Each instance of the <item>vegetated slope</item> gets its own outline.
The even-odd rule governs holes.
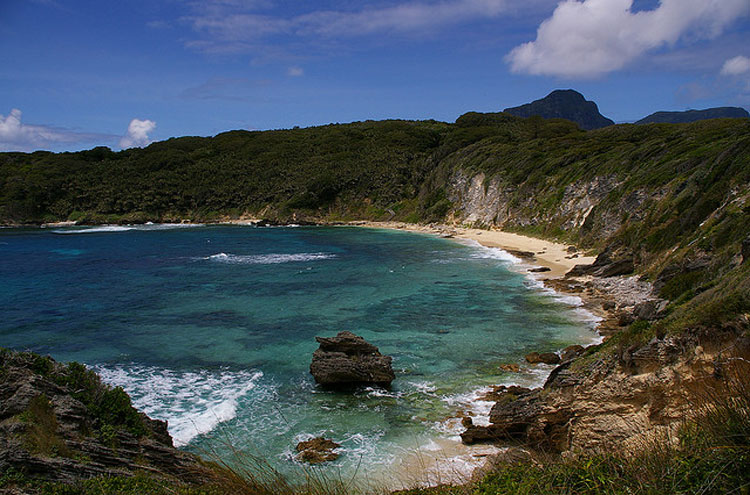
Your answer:
[[[221,215],[258,211],[268,206],[282,214],[298,210],[309,212],[322,208],[327,209],[338,200],[343,208],[361,208],[359,201],[366,200],[384,205],[415,196],[425,163],[420,159],[440,142],[440,132],[447,124],[387,121],[336,125],[304,129],[260,132],[232,131],[210,138],[186,137],[155,143],[144,149],[132,149],[115,153],[104,147],[77,153],[52,154],[43,151],[30,154],[7,153],[0,156],[0,219],[4,221],[33,222],[68,218],[93,222],[137,221],[188,218],[204,220]]]
[[[456,219],[482,225],[497,225],[507,230],[560,239],[603,252],[614,258],[631,259],[636,272],[645,276],[663,298],[673,302],[658,327],[675,330],[694,324],[718,326],[750,311],[750,282],[747,273],[750,226],[750,120],[714,120],[685,125],[620,125],[594,131],[513,143],[501,137],[490,137],[448,155],[425,181],[433,192],[444,191]]]
[[[69,483],[90,477],[131,476],[137,472],[147,472],[158,478],[174,482],[178,480],[194,483],[202,483],[213,478],[214,474],[198,457],[175,449],[165,422],[153,420],[133,408],[127,394],[120,388],[112,388],[102,383],[96,373],[77,363],[63,365],[49,358],[29,353],[19,353],[0,348],[0,474],[0,490],[13,482],[13,473],[22,474],[21,478],[41,479]]]
[[[702,110],[672,111],[664,111],[656,112],[634,123],[637,124],[660,123],[688,123],[700,120],[723,118],[750,118],[750,113],[742,107],[716,107]]]

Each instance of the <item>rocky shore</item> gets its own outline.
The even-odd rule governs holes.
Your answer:
[[[176,483],[199,484],[211,480],[215,473],[203,460],[194,455],[175,448],[165,422],[152,419],[134,409],[123,389],[106,386],[94,372],[79,364],[61,364],[48,357],[0,349],[0,473],[18,473],[26,479],[72,484],[80,480],[98,477],[131,477],[139,473]]]

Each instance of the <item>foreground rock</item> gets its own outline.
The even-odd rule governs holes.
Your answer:
[[[382,386],[389,386],[395,377],[392,367],[392,358],[381,354],[376,346],[372,345],[359,336],[347,331],[342,331],[335,337],[327,338],[315,337],[320,346],[313,354],[310,372],[318,384],[331,387],[347,387],[365,384],[372,384]]]
[[[165,422],[151,419],[131,406],[129,397],[119,388],[112,388],[102,383],[95,373],[78,364],[63,365],[48,357],[0,349],[0,473],[15,471],[31,479],[71,484],[90,478],[105,476],[132,476],[139,472],[167,480],[192,483],[202,483],[211,479],[214,475],[196,456],[175,449]]]
[[[341,446],[341,445],[329,439],[318,437],[310,440],[299,442],[296,447],[298,460],[312,464],[318,464],[336,460],[340,455],[333,451]]]

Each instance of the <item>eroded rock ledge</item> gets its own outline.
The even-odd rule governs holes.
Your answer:
[[[94,372],[77,363],[61,364],[48,357],[0,349],[0,474],[14,470],[32,479],[68,483],[103,476],[132,476],[139,472],[160,478],[190,483],[201,483],[212,479],[212,473],[198,457],[174,448],[165,422],[152,419],[134,409],[124,391],[104,385]]]
[[[543,387],[531,390],[501,390],[490,414],[490,426],[468,425],[461,437],[466,444],[481,442],[517,443],[542,450],[556,452],[591,452],[635,446],[647,436],[669,431],[684,422],[695,399],[689,391],[702,389],[721,378],[723,364],[737,359],[750,360],[750,339],[744,334],[750,326],[746,317],[732,325],[726,325],[719,329],[695,329],[678,336],[655,338],[645,344],[625,346],[610,355],[600,353],[564,362],[553,371]]]

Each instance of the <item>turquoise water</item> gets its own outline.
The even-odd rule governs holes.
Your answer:
[[[393,468],[408,454],[440,438],[456,440],[458,412],[478,407],[472,400],[482,386],[503,383],[534,384],[549,370],[542,366],[519,375],[502,374],[500,363],[519,362],[528,351],[552,350],[594,338],[590,322],[567,299],[553,296],[528,277],[510,270],[512,258],[499,250],[398,231],[340,227],[260,228],[241,226],[148,226],[47,229],[0,229],[0,305],[4,308],[0,328],[0,346],[49,354],[62,361],[77,360],[95,368],[110,383],[125,387],[137,406],[154,417],[167,420],[177,444],[191,450],[228,455],[225,444],[264,458],[281,471],[293,467],[292,453],[297,441],[324,434],[342,444],[341,457],[327,468],[349,473]],[[390,390],[364,388],[351,395],[317,389],[308,371],[316,335],[329,336],[348,329],[364,337],[393,357],[397,378]]]

